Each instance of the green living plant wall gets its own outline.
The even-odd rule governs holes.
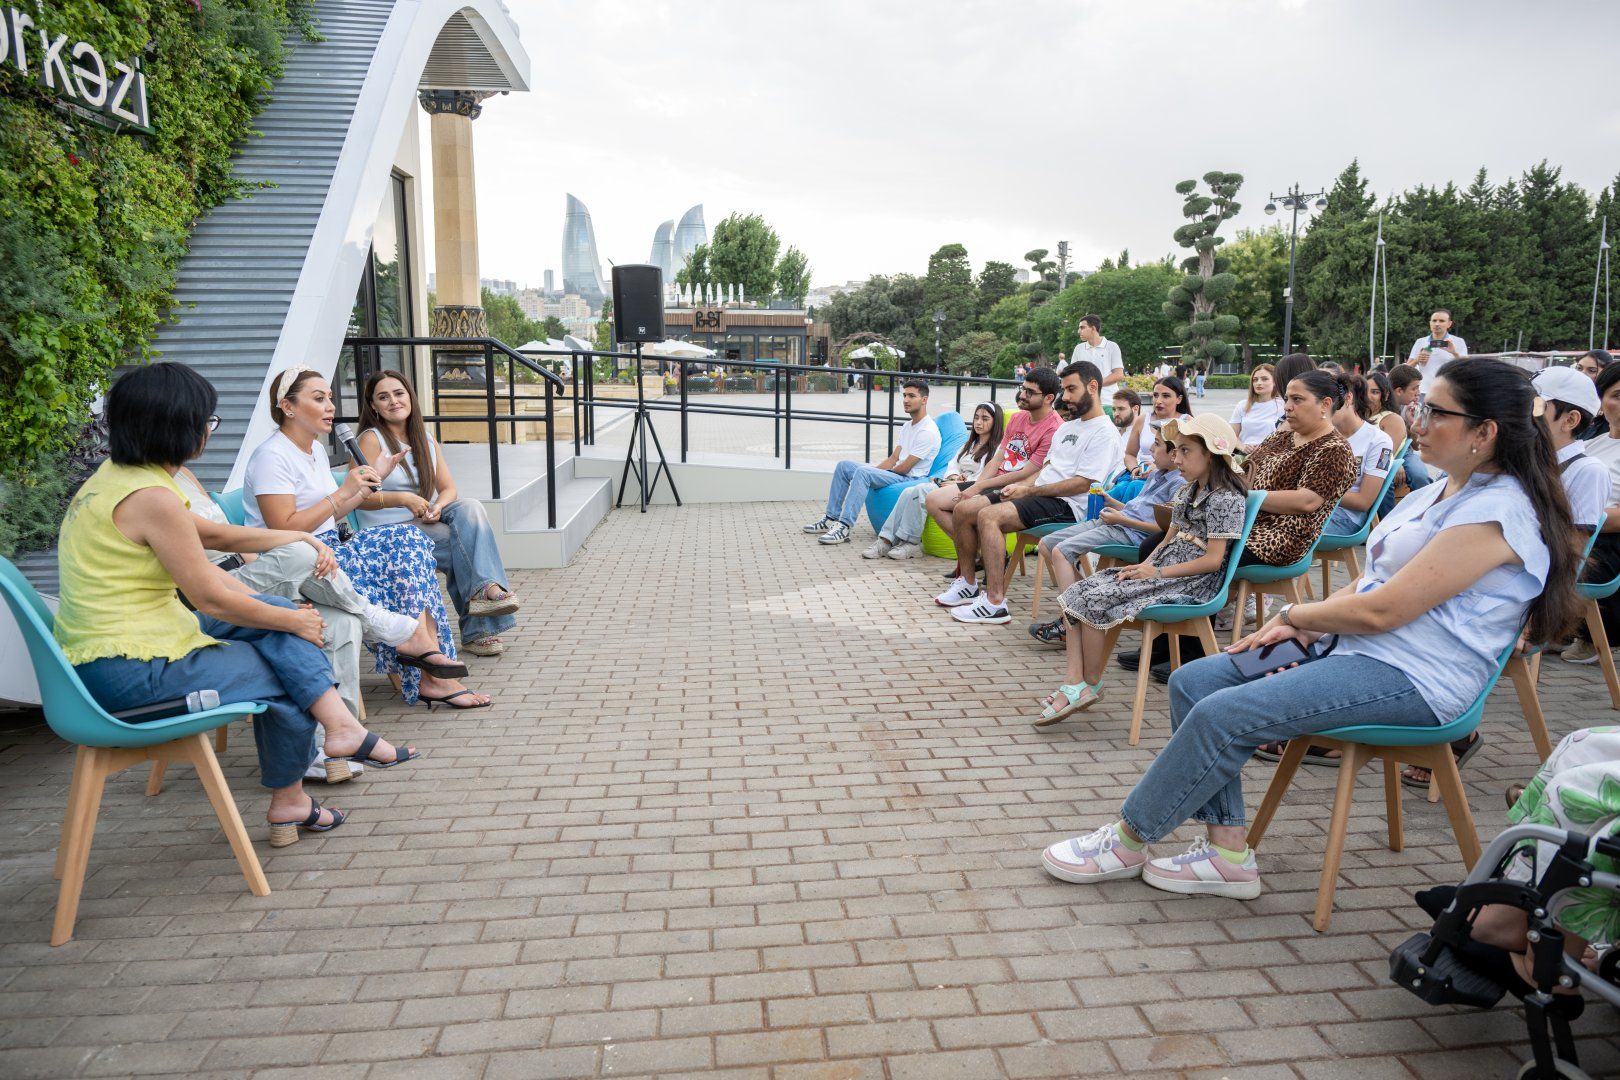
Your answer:
[[[60,99],[30,74],[0,64],[0,386],[0,484],[11,491],[36,484],[79,436],[91,401],[117,365],[149,359],[152,335],[166,313],[189,231],[202,213],[240,191],[230,169],[234,148],[246,136],[283,62],[285,34],[294,23],[313,37],[306,0],[0,0],[0,8],[15,7],[50,36],[91,43],[107,61],[139,58],[146,82],[152,132],[117,131],[60,106]],[[0,532],[0,550],[15,546],[15,538]],[[29,31],[33,52],[42,52],[37,31]]]

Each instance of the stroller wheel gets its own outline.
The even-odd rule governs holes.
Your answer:
[[[1571,1080],[1591,1080],[1591,1076],[1575,1064],[1558,1057],[1554,1063],[1555,1067],[1553,1077]],[[1517,1074],[1518,1080],[1553,1080],[1537,1070],[1536,1062],[1532,1060],[1525,1063]]]

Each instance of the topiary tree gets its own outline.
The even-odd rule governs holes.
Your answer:
[[[1054,273],[1057,264],[1048,258],[1049,249],[1035,249],[1026,253],[1024,258],[1030,265],[1033,282],[1028,291],[1028,309],[1031,314],[1058,293],[1059,286]],[[1021,355],[1032,361],[1037,360],[1042,354],[1042,345],[1035,335],[1032,323],[1027,320],[1020,324],[1018,350]]]
[[[1240,321],[1234,314],[1216,314],[1217,305],[1231,296],[1238,282],[1230,270],[1230,260],[1215,254],[1224,239],[1216,234],[1221,224],[1237,214],[1242,207],[1234,199],[1244,180],[1240,174],[1211,171],[1202,177],[1211,194],[1199,194],[1195,180],[1178,182],[1174,190],[1185,197],[1182,214],[1188,221],[1172,234],[1179,245],[1194,252],[1180,264],[1185,274],[1181,282],[1171,287],[1162,310],[1178,323],[1173,332],[1182,345],[1182,360],[1190,365],[1205,361],[1209,366],[1235,357],[1237,349],[1228,339],[1239,331]]]

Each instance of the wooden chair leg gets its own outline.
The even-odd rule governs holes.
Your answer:
[[[69,821],[64,830],[68,838],[68,849],[63,871],[50,944],[59,946],[71,940],[107,772],[107,752],[99,748],[79,747],[75,770],[85,770],[75,785],[77,797],[68,810]]]
[[[1438,783],[1465,867],[1471,870],[1481,855],[1481,847],[1459,771],[1449,745],[1428,748],[1432,753],[1431,772]]]
[[[1368,747],[1358,743],[1346,743],[1341,745],[1343,754],[1323,860],[1323,867],[1312,925],[1319,931],[1324,931],[1329,924],[1344,844],[1347,833],[1356,779],[1360,768],[1367,761]]]
[[[162,760],[154,761],[145,790],[146,796],[151,797],[161,794],[167,762]]]
[[[1143,624],[1142,642],[1128,743],[1132,746],[1138,745],[1149,679],[1151,672],[1152,648],[1159,626],[1151,620]]]
[[[1180,632],[1167,632],[1171,667],[1173,671],[1181,666]]]
[[[1586,604],[1586,624],[1608,687],[1613,708],[1620,711],[1620,676],[1617,671],[1598,602],[1594,599],[1587,599]]]
[[[1304,739],[1294,739],[1287,742],[1285,749],[1261,802],[1247,831],[1247,839],[1250,847],[1257,850],[1270,822],[1287,791],[1309,747],[1309,741]]]
[[[76,750],[74,766],[71,776],[68,796],[53,874],[54,880],[60,880],[63,876],[72,844],[77,817],[75,809],[82,794],[83,781],[88,772],[86,748],[80,747]]]
[[[1301,588],[1303,577],[1292,579],[1285,584],[1288,597],[1292,602],[1297,604],[1305,602],[1305,598]],[[1258,611],[1257,614],[1263,614]]]
[[[1359,562],[1355,552],[1355,548],[1345,548],[1342,553],[1346,568],[1349,582],[1353,582],[1361,576]]]
[[[1540,705],[1536,687],[1527,663],[1522,654],[1513,654],[1506,666],[1506,672],[1511,679],[1519,700],[1520,706],[1539,756],[1543,762],[1550,756],[1552,749],[1544,715]]]
[[[1204,648],[1205,656],[1213,656],[1221,651],[1209,618],[1204,617],[1197,620],[1196,624],[1198,637]]]
[[[214,736],[214,746],[216,753],[222,753],[226,751],[228,738],[228,725],[223,725],[216,729]]]
[[[1045,577],[1052,572],[1044,551],[1037,547],[1037,564],[1033,586],[1033,591],[1031,615],[1032,620],[1038,620]]]
[[[1384,788],[1388,829],[1388,845],[1391,851],[1402,852],[1404,845],[1403,814],[1401,794],[1400,773],[1401,765],[1393,755],[1386,755],[1383,760],[1383,770]]]
[[[1245,625],[1245,612],[1247,600],[1249,593],[1249,584],[1239,580],[1235,597],[1235,606],[1232,631],[1230,644],[1236,644],[1242,636]]]
[[[1324,556],[1321,563],[1322,575],[1322,591],[1321,595],[1324,600],[1332,594],[1331,579],[1331,557]]]
[[[205,734],[199,733],[180,740],[184,753],[194,765],[218,819],[252,893],[257,896],[269,895],[270,889],[229,788]]]

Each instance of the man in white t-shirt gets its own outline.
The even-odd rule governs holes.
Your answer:
[[[984,560],[986,580],[982,591],[975,582],[959,577],[935,602],[951,608],[953,618],[967,623],[1006,623],[1011,620],[1006,601],[1006,536],[1047,524],[1073,524],[1083,518],[1090,485],[1104,481],[1121,457],[1119,433],[1102,409],[1101,374],[1093,363],[1081,360],[1070,363],[1062,372],[1063,401],[1072,419],[1057,429],[1043,467],[1034,482],[1018,482],[1002,489],[1003,500],[979,513],[977,545]]]
[[[1416,340],[1411,349],[1408,362],[1419,369],[1423,376],[1422,393],[1426,395],[1434,380],[1447,364],[1467,355],[1467,344],[1460,336],[1450,333],[1452,318],[1449,309],[1439,308],[1432,313],[1429,320],[1430,330],[1429,334]]]
[[[889,456],[875,465],[848,460],[840,461],[835,469],[825,512],[822,518],[803,527],[803,532],[817,536],[820,543],[828,546],[849,542],[852,528],[870,491],[908,479],[928,476],[941,447],[941,436],[936,422],[927,413],[929,387],[922,380],[908,380],[903,385],[902,404],[909,421],[900,428],[897,443]]]
[[[1073,353],[1073,361],[1090,361],[1102,375],[1101,385],[1105,388],[1120,382],[1125,375],[1121,351],[1116,343],[1103,337],[1100,330],[1100,318],[1092,313],[1081,317],[1077,330],[1080,340]]]

